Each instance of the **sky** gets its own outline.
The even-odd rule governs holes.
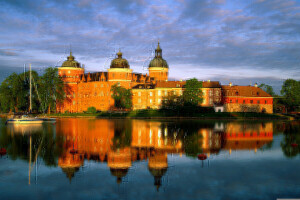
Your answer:
[[[178,80],[196,77],[200,80],[215,80],[225,84],[233,81],[233,84],[246,85],[257,83],[264,83],[272,85],[278,93],[284,80],[290,78],[300,80],[300,1],[290,0],[185,0],[94,0],[55,0],[51,1],[41,0],[0,0],[0,82],[12,72],[22,72],[24,64],[32,64],[33,68],[39,71],[50,66],[59,66],[65,60],[71,48],[76,60],[85,66],[86,72],[106,71],[109,67],[111,61],[120,48],[123,53],[123,57],[127,59],[133,72],[142,73],[148,73],[147,68],[150,61],[153,57],[153,52],[159,39],[163,54],[169,65],[169,78]]]

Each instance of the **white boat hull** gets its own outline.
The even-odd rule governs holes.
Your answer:
[[[41,124],[45,121],[41,119],[10,119],[9,121],[8,119],[6,123],[9,124]]]

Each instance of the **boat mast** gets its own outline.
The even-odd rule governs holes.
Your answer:
[[[32,97],[31,99],[32,93],[32,86],[31,81],[32,77],[31,76],[32,76],[31,71],[31,64],[29,64],[30,75],[30,104],[29,113],[31,113],[32,109]]]

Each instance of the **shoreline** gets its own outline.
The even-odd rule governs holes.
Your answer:
[[[95,113],[76,113],[42,114],[33,114],[38,117],[55,118],[80,118],[103,119],[161,119],[159,120],[167,119],[171,119],[184,120],[188,119],[217,120],[222,120],[226,121],[237,120],[253,120],[251,121],[260,120],[300,120],[291,116],[279,114],[274,114],[252,113],[195,113],[192,115],[179,116],[150,110],[151,111],[144,111],[140,112],[135,111],[127,112],[110,112],[112,113],[107,112]],[[5,114],[0,114],[0,117],[4,118],[8,118],[11,114],[3,113]]]

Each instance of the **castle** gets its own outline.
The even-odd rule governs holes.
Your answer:
[[[106,72],[85,73],[84,69],[79,62],[77,62],[71,52],[67,59],[58,70],[59,76],[61,76],[65,85],[66,98],[63,103],[57,105],[57,112],[84,112],[90,107],[94,107],[98,110],[107,111],[114,107],[114,101],[111,90],[112,86],[116,84],[127,89],[131,89],[132,93],[132,110],[147,109],[160,109],[163,99],[171,95],[182,96],[185,86],[186,81],[168,81],[169,67],[167,62],[162,56],[162,51],[159,42],[155,51],[155,56],[149,64],[149,74],[134,73],[127,60],[123,58],[120,51],[116,54],[116,58],[111,61],[110,67]],[[217,112],[260,112],[273,113],[273,98],[259,87],[255,86],[234,86],[230,83],[229,85],[223,86],[217,81],[202,81],[203,101],[200,106],[209,107],[214,107]]]

